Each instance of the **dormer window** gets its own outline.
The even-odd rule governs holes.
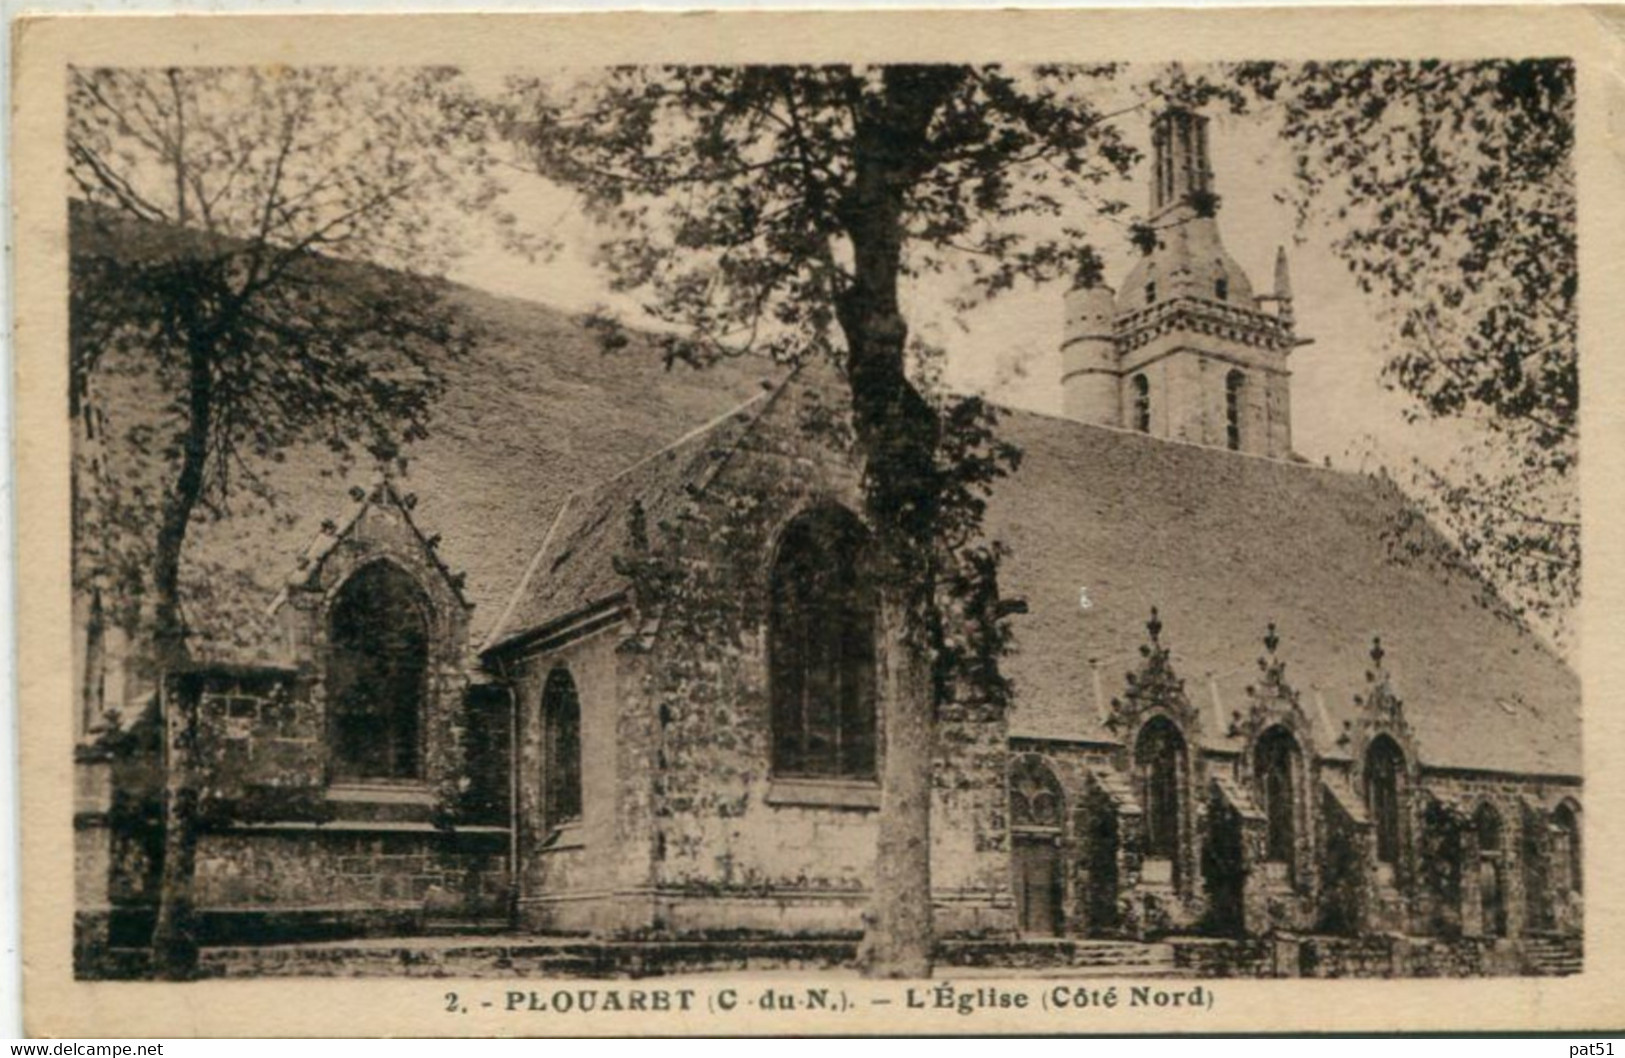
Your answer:
[[[1136,374],[1132,379],[1134,398],[1134,419],[1135,429],[1143,433],[1149,433],[1151,429],[1151,403],[1148,380],[1144,374]]]
[[[1154,304],[1157,299],[1157,291],[1155,281],[1146,282],[1145,291],[1145,299],[1148,306]]]
[[[1215,298],[1220,301],[1226,301],[1228,298],[1229,286],[1227,277],[1221,276],[1215,280],[1214,287]]]

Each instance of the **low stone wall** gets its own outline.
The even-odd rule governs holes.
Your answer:
[[[1517,974],[1520,970],[1516,957],[1497,957],[1495,942],[1476,938],[1461,938],[1453,940],[1433,939],[1413,939],[1407,945],[1403,968],[1404,975],[1412,977],[1463,977]]]
[[[769,970],[815,973],[832,969],[853,970],[860,942],[856,937],[748,937],[720,935],[679,940],[618,941],[497,934],[457,937],[360,937],[295,944],[248,943],[222,926],[226,915],[202,916],[208,938],[199,963],[201,977],[307,976],[346,977],[616,978]],[[1232,978],[1385,976],[1384,944],[1397,975],[1434,976],[1508,975],[1543,971],[1520,970],[1521,945],[1467,940],[1303,938],[1244,939],[1179,938],[1159,943],[1065,940],[944,940],[938,947],[936,978],[948,978],[971,971],[1014,977],[1058,977],[1061,970],[1076,978]],[[113,947],[79,976],[104,979],[140,977],[145,969],[144,950]],[[321,919],[312,912],[299,927],[320,937]]]
[[[301,827],[242,829],[204,835],[198,850],[195,896],[198,907],[208,910],[260,909],[283,912],[320,908],[388,911],[428,908],[438,913],[478,916],[503,912],[508,894],[506,875],[507,831],[449,831],[403,823],[400,829]]]
[[[1404,968],[1404,939],[1385,936],[1370,937],[1315,937],[1303,939],[1300,949],[1299,969],[1302,976],[1322,978],[1386,978],[1398,975]]]
[[[1168,940],[1174,951],[1174,964],[1177,970],[1192,976],[1218,978],[1253,977],[1265,978],[1279,976],[1277,942],[1269,939],[1215,939],[1182,938]]]

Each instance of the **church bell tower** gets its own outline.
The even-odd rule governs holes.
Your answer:
[[[1153,236],[1117,292],[1104,285],[1075,288],[1067,294],[1063,352],[1063,400],[1067,416],[1086,422],[1138,430],[1155,436],[1278,458],[1291,456],[1289,353],[1304,342],[1295,336],[1290,285],[1284,249],[1277,254],[1273,292],[1256,296],[1250,281],[1221,242],[1208,146],[1208,118],[1175,106],[1154,118],[1149,225]]]

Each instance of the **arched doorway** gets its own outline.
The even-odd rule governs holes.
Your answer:
[[[1487,801],[1479,807],[1473,819],[1479,854],[1479,895],[1481,910],[1481,933],[1489,937],[1504,937],[1508,935],[1508,923],[1505,884],[1504,829],[1500,814]]]
[[[1064,884],[1061,849],[1065,805],[1061,787],[1052,770],[1040,758],[1028,756],[1015,761],[1010,774],[1010,808],[1013,882],[1018,930],[1024,936],[1057,936],[1063,931]]]
[[[1086,816],[1080,814],[1083,861],[1085,870],[1087,930],[1092,935],[1114,935],[1121,925],[1118,901],[1119,880],[1118,859],[1120,838],[1117,813],[1111,801],[1097,789],[1091,794]]]
[[[1521,869],[1523,900],[1523,927],[1526,932],[1546,932],[1554,927],[1554,877],[1551,856],[1553,845],[1551,829],[1544,813],[1536,806],[1520,799],[1519,854],[1518,858]]]
[[[1459,937],[1463,931],[1462,916],[1465,865],[1464,858],[1464,831],[1468,821],[1445,804],[1429,796],[1421,819],[1420,840],[1417,858],[1419,886],[1426,898],[1428,932],[1448,938]]]
[[[1185,741],[1177,726],[1167,716],[1155,716],[1142,727],[1135,744],[1136,779],[1143,813],[1145,837],[1142,877],[1145,881],[1180,885],[1185,880],[1181,877],[1184,824],[1187,758]]]
[[[1241,816],[1215,791],[1209,802],[1207,817],[1207,838],[1202,847],[1201,866],[1208,907],[1206,927],[1208,931],[1221,936],[1240,936],[1245,929],[1244,897],[1246,870]]]

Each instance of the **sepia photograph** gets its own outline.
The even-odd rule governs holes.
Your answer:
[[[71,848],[70,976],[79,983],[467,979],[484,993],[430,985],[424,1001],[568,1012],[549,983],[615,981],[609,1011],[668,982],[784,981],[798,1011],[832,983],[949,982],[1013,981],[1058,1010],[1091,1001],[1056,981],[1104,981],[1200,1008],[1232,980],[1383,979],[1572,978],[1588,969],[1588,778],[1582,757],[1579,64],[1571,53],[1508,47],[1472,57],[1293,52],[1034,59],[1032,49],[917,62],[809,46],[800,61],[558,53],[324,58],[65,61],[56,77],[61,140],[37,141],[65,241],[52,391],[65,472],[71,666],[26,716],[60,726],[53,775],[71,763],[72,811],[28,820]]]

